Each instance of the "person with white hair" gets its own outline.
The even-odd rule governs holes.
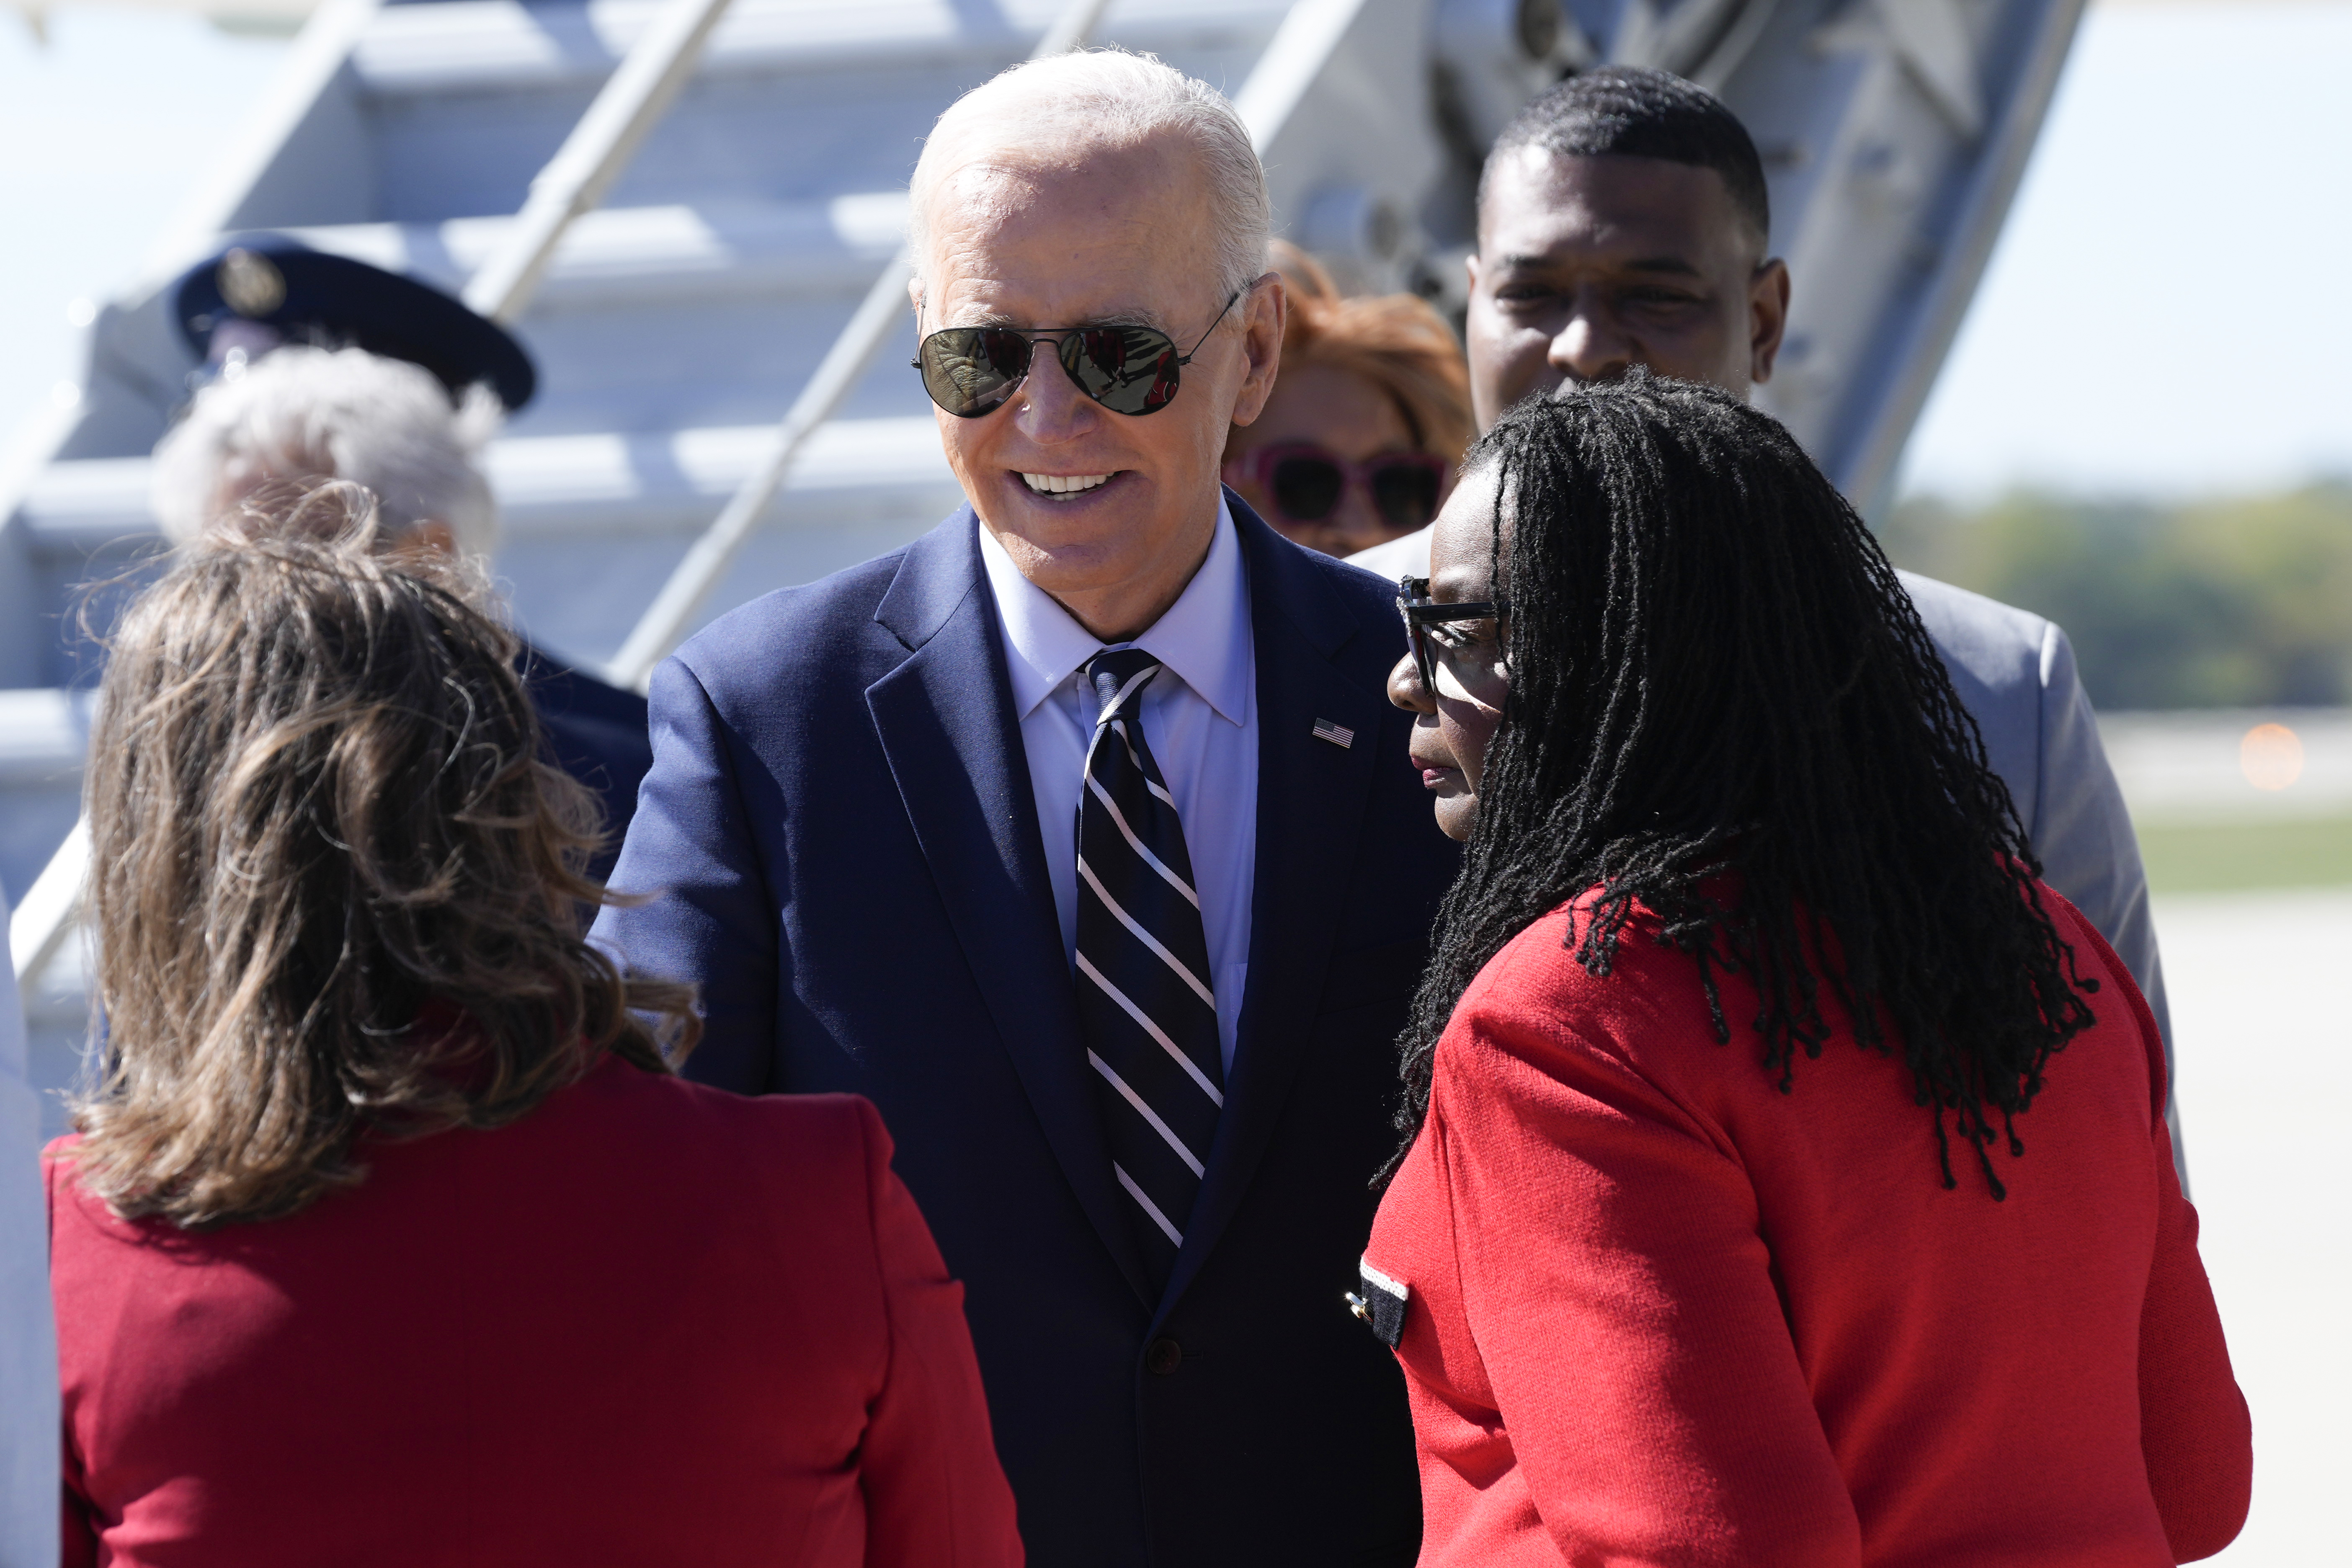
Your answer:
[[[422,366],[352,346],[335,349],[291,343],[205,385],[155,450],[151,480],[152,511],[168,539],[184,545],[263,489],[325,477],[360,483],[375,495],[388,540],[486,556],[497,542],[497,511],[490,488],[479,467],[479,453],[506,413],[487,385],[471,385],[455,402],[436,377]]]
[[[480,454],[509,412],[530,396],[535,379],[520,346],[501,329],[429,287],[354,260],[286,246],[234,249],[191,270],[177,291],[184,331],[214,372],[154,452],[152,507],[168,539],[183,545],[265,492],[297,490],[331,479],[360,483],[376,497],[385,546],[488,556],[497,544],[498,511]],[[599,880],[609,872],[651,758],[646,699],[606,683],[525,642],[522,668],[558,763],[599,795],[608,839],[589,868]]]
[[[1048,1568],[1412,1563],[1421,1528],[1409,1415],[1398,1375],[1343,1306],[1374,1208],[1370,1181],[1388,1152],[1394,1045],[1456,855],[1433,826],[1383,680],[1405,643],[1391,585],[1286,541],[1219,482],[1227,433],[1257,418],[1276,379],[1287,306],[1268,258],[1269,199],[1245,126],[1220,93],[1149,57],[1097,49],[1016,67],[956,102],[928,138],[911,183],[919,373],[968,504],[908,547],[819,583],[774,593],[712,623],[655,673],[656,757],[614,879],[659,896],[603,911],[593,936],[636,969],[698,983],[709,1031],[688,1075],[747,1093],[843,1089],[872,1099],[898,1137],[897,1164],[960,1278],[1031,1563]]]

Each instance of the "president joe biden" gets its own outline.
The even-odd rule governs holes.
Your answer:
[[[688,1074],[740,1092],[856,1091],[877,1103],[897,1142],[897,1163],[960,1279],[1032,1563],[1051,1567],[1412,1563],[1420,1510],[1406,1397],[1388,1350],[1345,1310],[1374,1205],[1367,1183],[1391,1150],[1394,1047],[1454,852],[1435,828],[1384,679],[1404,647],[1392,584],[1285,542],[1218,482],[1227,429],[1255,418],[1275,382],[1286,302],[1267,261],[1268,195],[1245,128],[1219,92],[1149,58],[1097,50],[1015,68],[957,102],[926,142],[912,184],[919,375],[968,504],[908,547],[819,583],[772,594],[715,622],[657,670],[651,691],[655,759],[613,881],[653,899],[603,913],[596,936],[634,967],[699,983],[709,1027]]]

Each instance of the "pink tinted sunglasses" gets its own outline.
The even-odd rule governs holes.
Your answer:
[[[1432,521],[1442,496],[1449,466],[1436,455],[1418,452],[1381,454],[1361,463],[1349,462],[1311,443],[1283,443],[1255,450],[1227,471],[1261,485],[1286,521],[1318,522],[1330,516],[1350,487],[1360,487],[1369,496],[1376,511],[1391,527],[1411,531]]]

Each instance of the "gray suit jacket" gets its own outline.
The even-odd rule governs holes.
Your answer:
[[[2146,880],[2135,834],[2063,629],[2040,616],[1906,571],[1899,574],[1963,700],[1979,723],[1992,768],[2005,782],[2043,868],[2043,879],[2068,898],[2108,941],[2137,979],[2169,1047],[2169,1023]]]
[[[2189,1183],[2174,1083],[2174,1057],[2168,1005],[2144,868],[2125,801],[2105,756],[2087,693],[2081,687],[2071,646],[2062,628],[2038,616],[1915,574],[1899,572],[1963,701],[1979,722],[1991,767],[2005,782],[2043,869],[2043,880],[2073,901],[2113,947],[2138,982],[2163,1037],[2167,1073],[2166,1117],[2184,1194]]]

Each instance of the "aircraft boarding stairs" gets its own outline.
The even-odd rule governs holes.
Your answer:
[[[1092,38],[1152,52],[1233,94],[1266,159],[1279,227],[1360,289],[1412,288],[1457,309],[1480,153],[1521,102],[1568,70],[1606,59],[1666,66],[1720,90],[1757,133],[1771,183],[1777,247],[1797,276],[1791,333],[1768,401],[1859,500],[1879,495],[1967,302],[2041,121],[2082,0],[1111,0]],[[487,453],[504,521],[497,569],[532,637],[593,668],[612,659],[698,536],[772,452],[775,427],[902,243],[905,182],[930,122],[959,93],[1029,54],[1065,11],[1062,0],[732,0],[683,89],[592,212],[573,222],[514,327],[540,366],[540,394]],[[153,563],[146,455],[187,397],[192,362],[168,314],[173,279],[235,233],[283,233],[461,291],[510,233],[533,184],[634,44],[662,22],[662,0],[519,4],[512,0],[328,0],[296,43],[247,139],[92,326],[79,405],[24,433],[0,468],[0,883],[20,905],[73,825],[98,648],[76,629],[79,609],[96,626]],[[776,586],[809,580],[891,548],[925,530],[960,500],[914,373],[912,315],[900,311],[696,611],[695,624]],[[80,942],[67,941],[28,989],[38,1082],[65,1082],[84,1028]]]

